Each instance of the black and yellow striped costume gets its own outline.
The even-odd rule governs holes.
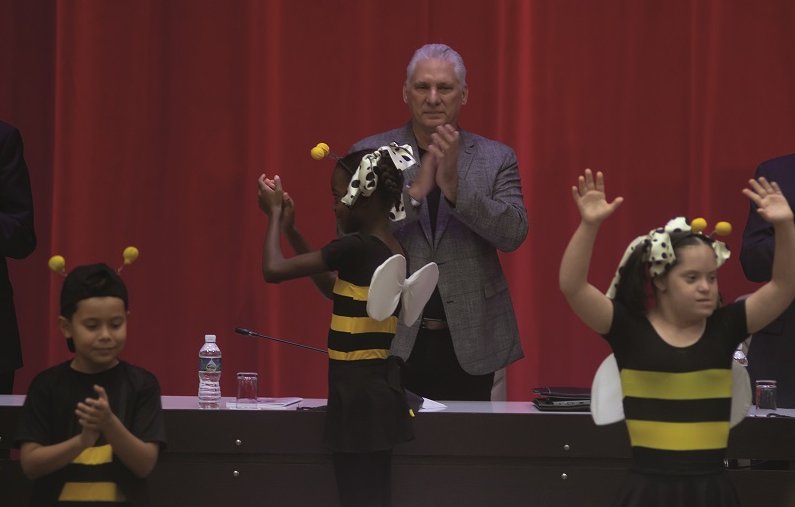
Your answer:
[[[739,302],[717,309],[707,320],[704,333],[696,343],[687,347],[674,347],[665,342],[656,332],[647,318],[630,315],[619,303],[614,303],[614,316],[610,331],[605,336],[613,349],[620,372],[626,423],[632,448],[634,470],[641,475],[630,481],[630,491],[625,491],[625,497],[634,499],[620,505],[701,505],[692,501],[695,495],[725,498],[724,503],[708,505],[735,505],[736,500],[724,469],[724,459],[729,436],[732,387],[731,363],[734,350],[747,334],[744,302]],[[666,497],[667,490],[676,490],[686,496]]]
[[[334,451],[363,452],[391,449],[395,444],[413,438],[409,412],[399,378],[399,358],[389,358],[389,349],[397,327],[396,315],[380,322],[368,317],[366,310],[369,283],[376,268],[393,254],[389,248],[377,238],[368,235],[352,234],[333,241],[322,249],[323,258],[330,270],[338,271],[333,293],[333,310],[328,337],[329,361],[329,388],[325,435],[325,441]]]
[[[127,499],[122,489],[116,481],[111,479],[118,475],[118,463],[114,463],[113,451],[111,446],[106,443],[87,448],[67,466],[63,475],[69,478],[64,482],[58,495],[58,501],[67,503],[71,505],[91,502],[91,505],[98,505],[126,503]]]

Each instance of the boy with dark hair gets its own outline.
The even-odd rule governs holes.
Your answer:
[[[160,449],[166,443],[158,380],[150,372],[117,359],[126,342],[128,295],[124,283],[117,273],[103,263],[76,267],[66,278],[61,291],[59,325],[74,356],[71,360],[45,370],[34,378],[27,394],[15,443],[20,447],[22,471],[35,481],[31,505],[72,505],[113,503],[117,505],[146,505],[148,501],[144,479],[154,469]]]

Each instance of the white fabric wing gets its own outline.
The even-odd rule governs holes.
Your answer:
[[[426,304],[433,292],[438,282],[439,272],[437,264],[431,262],[422,267],[409,277],[405,282],[402,294],[402,319],[405,325],[412,326],[420,316]]]
[[[592,383],[590,408],[593,420],[598,425],[605,425],[614,423],[624,419],[623,402],[623,394],[618,366],[614,355],[610,354],[606,357],[597,370]]]
[[[405,278],[406,268],[406,259],[401,255],[397,254],[384,261],[374,272],[370,284],[368,293],[367,312],[370,317],[379,321],[383,321],[392,315],[399,302],[403,302],[401,315],[404,324],[411,326],[419,317],[434,289],[438,280],[438,266],[434,263],[427,264],[417,271],[410,278]]]
[[[391,316],[400,300],[401,288],[405,280],[406,266],[406,259],[401,255],[396,254],[387,259],[374,271],[368,291],[367,312],[370,317],[381,322]]]
[[[749,376],[745,367],[744,367],[732,359],[732,398],[730,420],[731,428],[740,423],[746,416],[751,405],[752,399],[752,394],[750,380]]]

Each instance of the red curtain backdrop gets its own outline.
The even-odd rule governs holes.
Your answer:
[[[156,373],[166,395],[195,394],[197,354],[205,333],[216,333],[224,355],[223,393],[232,396],[235,371],[259,371],[261,395],[325,396],[326,359],[322,355],[233,334],[236,325],[323,348],[331,308],[307,279],[266,286],[258,268],[266,220],[256,206],[255,181],[260,172],[280,175],[297,204],[297,224],[317,248],[335,236],[329,184],[330,163],[310,160],[309,149],[322,140],[341,153],[362,136],[400,125],[409,117],[400,95],[406,64],[414,49],[427,42],[448,42],[467,61],[470,98],[462,113],[463,127],[516,148],[530,221],[530,234],[520,250],[502,256],[517,312],[526,357],[508,368],[509,400],[525,400],[538,384],[586,385],[609,348],[576,320],[556,287],[559,258],[579,218],[568,189],[586,166],[606,171],[609,195],[623,195],[627,201],[603,229],[592,266],[592,282],[605,288],[628,241],[677,214],[730,221],[735,228],[727,243],[738,253],[749,202],[739,192],[760,161],[795,151],[795,4],[789,0],[748,1],[568,0],[245,1],[189,0],[52,1],[0,0],[0,117],[22,130],[33,184],[39,247],[29,259],[11,262],[26,366],[18,372],[15,392],[24,394],[35,372],[70,357],[55,324],[61,279],[45,267],[50,254],[63,254],[70,265],[101,261],[120,266],[123,247],[137,245],[141,259],[123,272],[131,294],[128,344],[123,357]],[[743,278],[736,256],[720,272],[722,293],[730,300],[755,288]]]

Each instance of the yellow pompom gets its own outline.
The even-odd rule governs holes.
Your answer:
[[[730,223],[725,221],[721,221],[716,224],[715,229],[715,233],[719,236],[728,236],[732,231],[732,227]]]
[[[129,265],[133,263],[137,259],[139,255],[139,250],[133,246],[129,246],[124,249],[123,253],[124,265]]]
[[[700,217],[692,220],[691,225],[691,230],[695,233],[699,233],[705,230],[707,226],[707,223],[705,219]]]
[[[48,262],[48,267],[53,271],[59,273],[64,273],[65,269],[65,258],[59,255],[55,255],[50,258]]]
[[[326,154],[323,150],[323,149],[318,146],[316,146],[311,149],[310,153],[311,157],[315,160],[321,160],[325,158]]]

